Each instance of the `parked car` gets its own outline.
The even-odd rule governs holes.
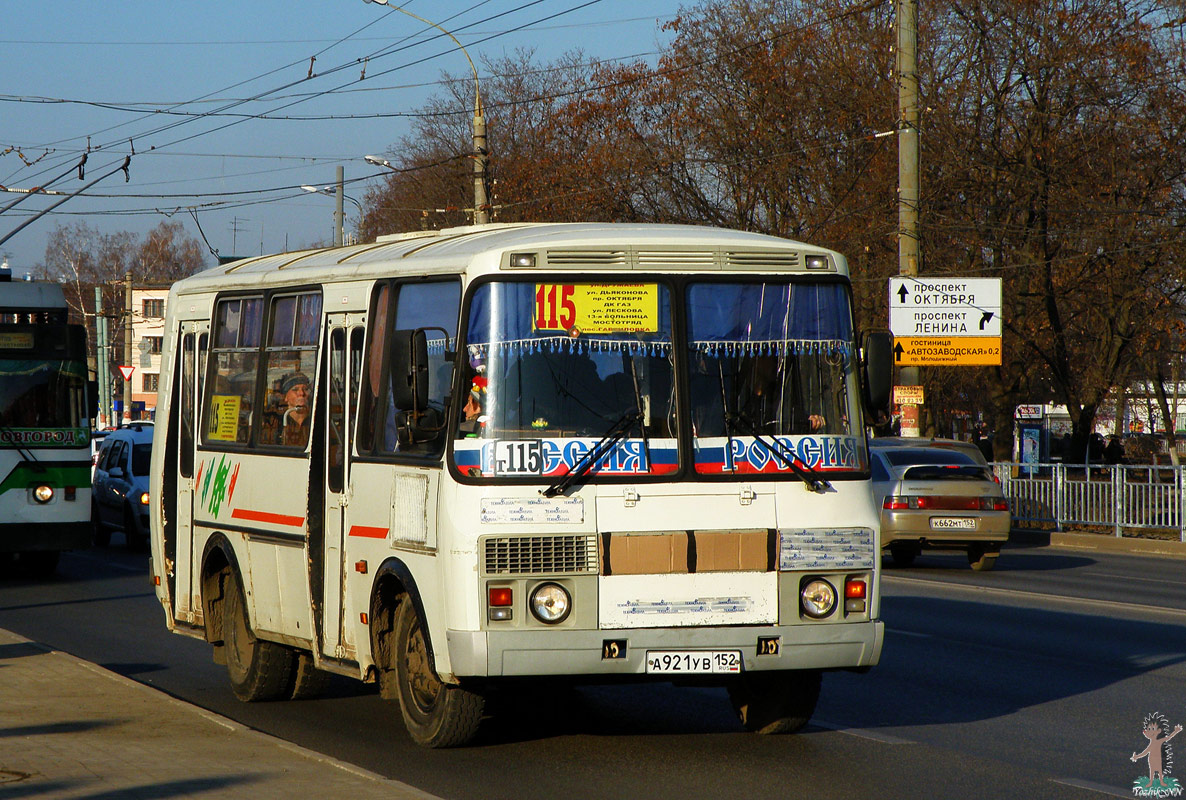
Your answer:
[[[91,449],[92,453],[91,460],[91,475],[93,480],[95,469],[99,459],[99,455],[101,447],[106,437],[111,433],[113,429],[93,430],[91,437]]]
[[[143,549],[147,545],[149,533],[148,510],[149,471],[153,434],[152,423],[134,423],[129,426],[112,431],[105,437],[99,450],[92,481],[92,520],[95,525],[95,544],[106,547],[110,542],[112,532],[121,531],[129,548]]]
[[[974,444],[950,440],[872,439],[870,450],[874,499],[881,508],[881,547],[890,554],[896,566],[909,566],[923,549],[956,549],[966,551],[969,563],[974,570],[987,571],[995,565],[1001,546],[1008,538],[1012,520],[1007,499],[983,456]]]

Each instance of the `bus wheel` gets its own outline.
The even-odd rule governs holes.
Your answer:
[[[819,697],[822,674],[820,670],[779,671],[743,673],[728,685],[728,693],[735,711],[746,730],[763,734],[793,733],[804,727],[810,720]]]
[[[302,651],[297,653],[291,688],[289,692],[289,698],[295,700],[301,700],[313,698],[321,695],[329,684],[330,674],[315,667],[312,654]]]
[[[975,571],[991,571],[996,564],[999,553],[999,549],[984,545],[971,545],[968,550],[968,559],[970,567]]]
[[[405,597],[399,605],[395,627],[395,656],[399,699],[404,721],[411,738],[419,745],[435,748],[453,747],[465,744],[476,734],[484,710],[484,699],[481,695],[455,685],[443,683],[432,669],[420,618],[410,600]]]
[[[44,551],[27,551],[20,553],[18,563],[21,569],[30,577],[37,579],[43,579],[51,577],[56,570],[60,559],[60,552],[55,550],[46,550]]]
[[[288,691],[293,668],[294,654],[292,650],[279,644],[258,639],[249,628],[242,589],[237,579],[228,572],[224,574],[224,593],[222,623],[222,633],[229,677],[234,695],[244,702],[277,699]]]

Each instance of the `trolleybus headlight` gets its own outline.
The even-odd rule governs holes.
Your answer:
[[[540,621],[549,624],[556,624],[562,622],[570,613],[572,604],[570,596],[565,588],[555,583],[544,583],[534,589],[530,597],[529,605],[533,615]]]
[[[823,579],[812,579],[804,584],[801,591],[801,607],[807,616],[818,619],[828,616],[834,610],[837,600],[836,591],[832,585]]]
[[[54,495],[54,490],[50,485],[42,484],[32,488],[32,495],[35,501],[42,504],[50,502]]]

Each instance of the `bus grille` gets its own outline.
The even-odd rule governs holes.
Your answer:
[[[496,575],[598,573],[597,539],[595,535],[582,535],[494,537],[484,539],[484,575]]]

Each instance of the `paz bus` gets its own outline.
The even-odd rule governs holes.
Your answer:
[[[16,559],[30,572],[43,577],[55,571],[61,551],[90,546],[92,538],[90,491],[90,456],[91,422],[97,407],[97,386],[87,380],[85,327],[67,323],[68,309],[61,287],[52,283],[11,280],[11,272],[0,270],[0,556]]]
[[[888,333],[855,334],[846,259],[834,251],[764,235],[699,227],[613,224],[495,224],[382,237],[374,243],[265,256],[225,264],[177,282],[170,292],[150,490],[153,580],[170,630],[207,640],[243,701],[308,696],[330,672],[377,684],[382,697],[397,701],[411,739],[429,748],[462,745],[474,737],[491,689],[544,681],[680,680],[724,687],[745,729],[770,733],[798,730],[814,712],[823,671],[868,669],[879,661],[884,629],[879,616],[878,510],[873,506],[864,418],[887,408],[891,355]]]

